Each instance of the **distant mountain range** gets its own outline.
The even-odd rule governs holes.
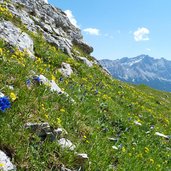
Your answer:
[[[156,59],[147,55],[142,55],[135,57],[131,58],[125,57],[120,59],[114,60],[107,60],[109,59],[99,60],[100,64],[110,72],[112,76],[123,81],[124,81],[136,84],[144,84],[156,89],[167,91],[171,92],[171,61],[169,61],[163,58],[159,59]]]

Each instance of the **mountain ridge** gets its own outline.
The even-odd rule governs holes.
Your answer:
[[[171,92],[171,61],[164,59],[165,58],[156,59],[147,55],[139,55],[139,56],[131,58],[129,58],[125,57],[120,59],[114,60],[101,60],[100,62],[102,66],[108,69],[112,76],[121,80],[136,84],[145,84],[154,88],[161,90],[167,91]]]

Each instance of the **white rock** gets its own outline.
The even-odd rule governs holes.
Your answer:
[[[166,138],[167,139],[169,139],[169,136],[167,135],[161,134],[163,133],[155,132],[155,135]]]
[[[59,139],[61,140],[58,140],[59,145],[63,148],[69,148],[70,150],[74,150],[75,149],[75,145],[73,145],[71,141],[67,139],[63,138]]]
[[[0,97],[4,97],[5,95],[4,94],[0,92]]]
[[[44,2],[48,4],[48,0],[43,0]]]
[[[134,121],[135,125],[143,126],[142,125],[140,122],[136,121]]]
[[[0,170],[3,171],[13,171],[11,170],[16,171],[16,169],[15,165],[12,164],[9,157],[2,151],[0,149]]]
[[[88,155],[85,153],[78,153],[77,156],[78,158],[83,159],[88,159]]]
[[[62,128],[58,128],[53,131],[56,135],[61,135],[63,131],[63,129]]]
[[[69,97],[69,96],[66,92],[62,91],[60,87],[56,84],[54,80],[49,81],[44,75],[38,75],[40,76],[35,76],[39,78],[41,83],[51,88],[49,89],[53,92],[57,92],[59,94],[63,94],[67,97]],[[75,100],[71,98],[70,97],[70,101],[73,103],[75,103]]]
[[[14,90],[14,87],[10,85],[8,86],[7,86],[10,90]]]
[[[22,12],[21,10],[19,15],[23,24],[25,24],[29,30],[35,32],[36,31],[34,22],[30,17],[26,11],[22,10]]]
[[[58,86],[53,79],[51,82],[50,80],[51,90],[51,91],[55,91],[59,93],[63,93],[63,92],[60,88],[59,86],[58,88]]]
[[[40,80],[43,84],[49,84],[50,82],[44,75],[40,75],[38,76]]]
[[[112,146],[113,149],[118,150],[118,147],[114,146]]]
[[[35,123],[29,122],[25,124],[24,127],[27,128],[35,129],[39,128],[40,129],[46,127],[50,128],[50,126],[48,122],[40,123]]]
[[[53,31],[50,25],[43,22],[41,24],[42,28],[50,33],[53,33]]]
[[[43,83],[45,85],[49,86],[51,91],[53,91],[51,92],[55,91],[59,93],[63,93],[63,92],[60,88],[59,86],[58,88],[58,86],[55,82],[54,80],[49,81],[44,75],[40,75],[38,76],[39,78],[41,83]]]
[[[153,124],[150,128],[150,129],[154,129],[154,128]]]
[[[93,66],[93,62],[89,61],[87,58],[78,56],[77,58],[78,58],[84,62],[88,67],[92,67]]]
[[[109,139],[108,137],[108,140],[113,141],[118,141],[118,138],[114,138],[110,137]]]
[[[68,64],[64,62],[62,62],[61,67],[59,70],[63,76],[68,77],[73,73],[73,71],[70,65],[71,64]]]

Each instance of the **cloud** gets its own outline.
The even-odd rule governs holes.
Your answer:
[[[145,41],[149,40],[149,37],[148,36],[150,32],[149,29],[148,29],[144,27],[140,27],[142,28],[138,28],[133,34],[134,36],[134,40],[138,42],[139,41]]]
[[[151,49],[150,48],[146,48],[147,51],[151,51]]]
[[[78,24],[77,26],[77,21],[73,15],[71,10],[66,10],[64,11],[67,16],[68,17],[70,21],[74,26],[79,28]]]
[[[87,28],[83,30],[85,32],[91,35],[94,35],[99,36],[100,34],[100,33],[99,29],[95,28]]]

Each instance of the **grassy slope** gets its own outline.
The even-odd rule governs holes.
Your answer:
[[[55,128],[61,126],[66,129],[68,133],[67,138],[71,140],[76,146],[76,151],[89,154],[89,161],[85,166],[85,170],[100,171],[112,170],[108,165],[115,165],[118,170],[161,170],[166,171],[171,169],[171,162],[170,151],[171,145],[170,141],[154,135],[157,131],[168,135],[171,131],[170,119],[171,113],[171,94],[157,91],[141,86],[137,87],[115,80],[104,74],[99,66],[95,65],[91,69],[81,62],[70,58],[47,43],[39,36],[31,34],[27,31],[34,40],[35,52],[38,57],[36,61],[29,59],[26,54],[22,53],[6,44],[1,39],[0,44],[0,91],[9,97],[11,92],[17,94],[17,99],[12,103],[12,107],[4,113],[0,113],[0,149],[8,149],[11,151],[14,161],[17,166],[18,170],[29,170],[40,171],[57,169],[61,163],[65,164],[68,168],[73,168],[77,167],[73,151],[61,149],[57,142],[51,142],[47,140],[41,144],[38,137],[24,128],[24,124],[28,122],[47,122]],[[42,74],[50,79],[55,77],[57,83],[62,88],[74,99],[76,103],[71,103],[67,97],[50,92],[49,88],[43,85],[32,84],[30,90],[26,85],[26,80],[31,79],[33,75],[30,71],[34,71],[37,74]],[[75,73],[69,78],[63,78],[63,81],[58,80],[63,76],[57,71],[62,61],[70,63]],[[4,18],[14,21],[20,28],[25,29],[20,22],[15,19],[7,13],[2,14]],[[118,139],[117,142],[107,140],[112,137]],[[142,122],[142,126],[135,125],[134,121]],[[9,90],[8,85],[14,85],[14,90]],[[114,146],[121,147],[116,150],[111,147]],[[154,130],[149,128],[154,125]],[[145,133],[150,130],[149,134]]]

